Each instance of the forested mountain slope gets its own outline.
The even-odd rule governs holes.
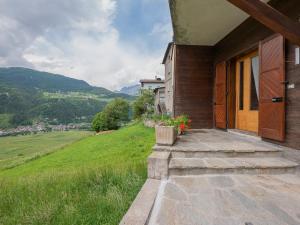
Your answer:
[[[124,94],[116,93],[101,87],[95,87],[90,85],[84,81],[75,79],[60,75],[37,71],[25,68],[0,68],[0,129],[3,129],[20,125],[27,125],[40,121],[52,124],[61,124],[83,122],[90,122],[92,118],[95,114],[103,109],[107,102],[117,97],[122,97],[130,101],[134,97]]]

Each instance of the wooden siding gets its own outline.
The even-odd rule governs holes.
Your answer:
[[[300,65],[295,65],[295,46],[288,42],[286,48],[286,72],[287,80],[291,84],[295,84],[295,89],[287,89],[286,93],[287,97],[286,114],[286,140],[284,144],[287,146],[295,148],[300,149]]]
[[[237,28],[228,35],[215,46],[215,54],[214,65],[224,60],[229,60],[250,52],[251,51],[258,48],[259,42],[260,41],[274,34],[273,32],[252,18],[249,18]],[[286,108],[286,138],[284,143],[272,141],[272,142],[295,148],[300,149],[300,66],[295,64],[295,45],[287,41],[286,48],[286,77],[290,84],[295,84],[295,89],[287,89],[286,94],[287,99]],[[277,9],[294,20],[299,20],[300,4],[300,0],[291,0],[287,1],[277,0],[272,0],[270,4]]]
[[[176,48],[175,79],[175,100],[174,98],[175,116],[185,114],[189,115],[192,120],[192,128],[213,128],[213,54],[213,48],[205,46],[193,46],[177,45]]]

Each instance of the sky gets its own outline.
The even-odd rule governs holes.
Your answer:
[[[114,91],[123,87],[138,83],[140,79],[158,76],[163,77],[164,69],[161,63],[168,42],[172,41],[172,29],[168,4],[168,0],[45,0],[0,0],[0,67],[25,67],[59,74],[86,81],[91,85],[104,87]]]

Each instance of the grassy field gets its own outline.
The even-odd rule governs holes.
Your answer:
[[[109,134],[88,137],[51,154],[26,163],[14,168],[0,171],[0,224],[8,225],[13,224],[102,224],[109,225],[118,224],[143,184],[146,178],[146,159],[149,154],[154,143],[154,134],[153,129],[146,128],[138,123]]]
[[[103,95],[103,96],[90,93],[78,92],[59,93],[56,93],[44,92],[43,95],[45,98],[60,99],[68,98],[77,99],[91,99],[104,101],[108,102],[112,100],[113,99],[104,98],[107,96]]]
[[[43,134],[30,135],[13,137],[0,137],[0,171],[4,169],[11,168],[50,153],[76,141],[88,136],[92,135],[92,132],[82,131],[71,131],[67,132],[54,132]]]

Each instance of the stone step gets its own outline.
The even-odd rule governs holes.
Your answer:
[[[296,173],[298,164],[283,158],[201,158],[171,158],[169,165],[169,176],[174,176],[191,175],[214,174],[275,174],[292,173]]]
[[[212,157],[217,158],[225,158],[227,157],[232,158],[241,157],[239,158],[268,157],[282,157],[282,151],[278,148],[271,146],[263,146],[252,148],[250,148],[254,146],[244,146],[243,148],[239,148],[239,146],[237,146],[230,148],[230,146],[225,147],[212,148],[200,146],[190,146],[186,147],[172,146],[161,146],[157,145],[153,147],[153,151],[158,152],[170,152],[173,159],[174,158],[208,158]]]
[[[272,150],[220,150],[216,151],[206,150],[183,151],[179,150],[175,150],[171,152],[172,159],[173,158],[253,158],[274,157],[280,157],[282,156],[282,152],[276,149]]]

